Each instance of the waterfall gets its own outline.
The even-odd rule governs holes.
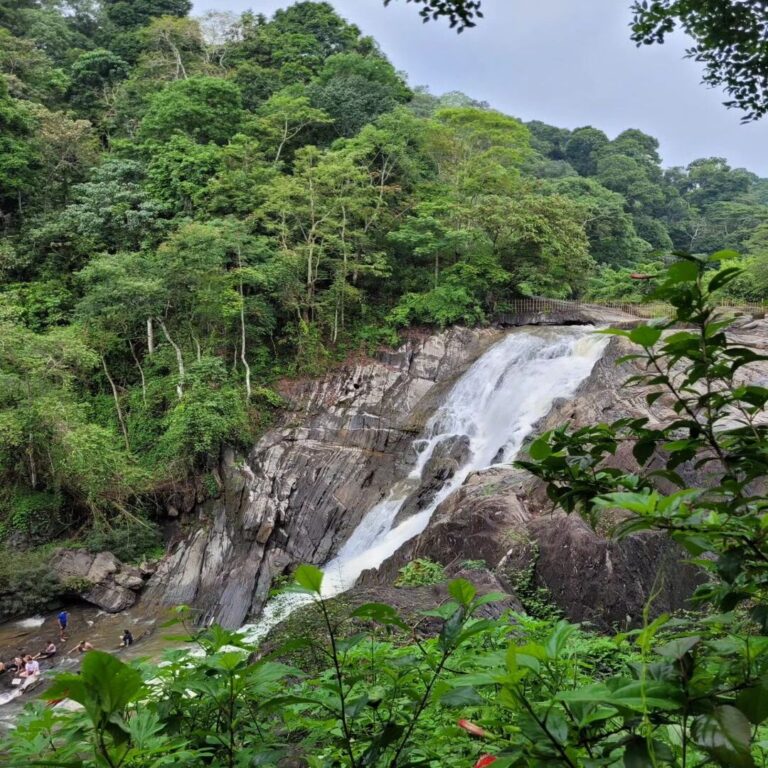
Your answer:
[[[512,461],[536,422],[548,413],[556,399],[570,396],[589,374],[604,350],[607,338],[592,334],[592,327],[538,328],[513,331],[479,358],[458,381],[426,425],[422,435],[416,442],[417,460],[409,476],[392,488],[387,498],[368,512],[335,558],[324,566],[323,596],[333,597],[352,587],[364,569],[376,568],[408,541],[423,532],[438,505],[460,487],[472,472]],[[469,440],[469,453],[462,466],[438,491],[425,508],[396,525],[398,514],[412,491],[419,487],[426,464],[440,445],[459,436]],[[250,640],[256,641],[264,637],[272,627],[310,599],[305,595],[285,593],[270,601],[266,606],[259,622],[243,628]]]

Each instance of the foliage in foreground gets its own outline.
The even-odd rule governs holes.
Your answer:
[[[73,698],[85,708],[76,713],[40,708],[31,711],[5,747],[11,766],[76,765],[91,768],[147,768],[172,764],[228,766],[278,765],[284,757],[303,759],[310,768],[344,768],[458,765],[533,766],[732,766],[750,768],[768,760],[768,669],[766,500],[761,491],[768,472],[765,414],[768,389],[740,381],[742,367],[767,358],[730,343],[709,302],[718,285],[704,278],[704,263],[689,258],[672,267],[658,290],[676,309],[676,322],[618,332],[641,349],[632,359],[646,369],[633,382],[646,386],[649,404],[669,393],[677,420],[652,430],[645,419],[597,425],[572,433],[562,427],[535,440],[524,465],[547,481],[550,496],[562,507],[593,519],[605,508],[625,511],[618,535],[649,529],[669,531],[712,576],[696,597],[719,612],[678,618],[663,615],[631,632],[611,638],[593,637],[566,621],[544,622],[521,616],[490,620],[478,614],[500,596],[479,596],[467,580],[451,581],[448,602],[425,614],[441,626],[438,637],[423,639],[390,606],[368,603],[337,623],[321,595],[322,573],[310,565],[296,571],[296,590],[311,595],[327,636],[298,640],[265,657],[252,658],[242,636],[213,628],[194,635],[202,655],[171,652],[168,665],[131,667],[99,651],[86,655],[81,674],[60,676],[48,696]],[[298,647],[311,648],[325,671],[312,675],[277,661]],[[630,475],[607,465],[620,440],[632,440],[639,471]],[[678,472],[686,462],[708,471],[708,488],[686,488]],[[658,480],[683,486],[672,493],[659,490]],[[720,285],[737,276],[734,272],[720,276]]]
[[[470,583],[460,580],[450,583],[450,600],[427,615],[443,622],[437,638],[420,639],[392,608],[379,604],[362,605],[335,624],[319,595],[322,573],[305,565],[297,571],[297,588],[315,595],[315,607],[326,622],[326,637],[300,639],[278,650],[277,656],[309,647],[324,671],[310,674],[269,657],[254,660],[242,635],[215,627],[186,637],[198,650],[169,652],[163,665],[128,665],[98,650],[86,654],[80,674],[60,675],[46,698],[70,697],[85,708],[80,713],[33,706],[5,746],[8,766],[65,765],[153,768],[164,765],[277,766],[287,757],[304,758],[310,767],[357,766],[472,765],[484,758],[497,766],[588,765],[700,765],[707,757],[721,765],[751,765],[748,719],[760,724],[767,715],[761,678],[768,668],[768,642],[745,635],[738,616],[717,616],[694,625],[665,616],[644,629],[612,638],[592,635],[565,621],[545,622],[522,616],[506,616],[499,620],[475,618],[476,611],[501,595],[477,597]],[[680,723],[690,729],[681,739]]]

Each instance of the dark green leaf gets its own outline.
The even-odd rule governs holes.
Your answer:
[[[641,325],[633,329],[629,335],[630,341],[644,347],[652,347],[658,341],[661,336],[661,329],[645,325]]]
[[[691,733],[695,743],[710,754],[721,765],[736,768],[751,768],[754,764],[750,749],[751,731],[750,722],[744,714],[733,706],[725,705],[716,708],[710,713],[697,716],[692,722]]]

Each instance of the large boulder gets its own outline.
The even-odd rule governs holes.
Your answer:
[[[560,607],[570,620],[589,623],[601,630],[624,629],[642,624],[645,610],[652,616],[690,606],[688,601],[693,591],[705,578],[702,571],[683,562],[684,553],[665,533],[643,533],[618,541],[600,536],[578,516],[556,513],[529,520],[495,570],[505,587],[513,592],[523,579],[527,590],[543,588],[554,604]]]
[[[61,583],[65,585],[86,580],[95,557],[93,553],[80,549],[66,549],[62,548],[54,551],[50,563],[51,569]]]
[[[137,596],[135,592],[119,585],[113,582],[105,582],[96,584],[90,589],[81,593],[81,598],[109,613],[117,613],[133,606],[137,600]]]
[[[80,549],[61,549],[54,551],[51,560],[51,569],[66,592],[111,613],[117,613],[134,605],[145,581],[140,570],[122,563],[114,554],[107,552],[93,553]]]

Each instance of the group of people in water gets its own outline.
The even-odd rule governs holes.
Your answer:
[[[59,648],[53,640],[48,639],[44,648],[34,655],[21,653],[8,663],[0,661],[0,676],[7,672],[12,673],[14,677],[27,680],[40,674],[40,661],[53,659],[59,652]],[[63,645],[68,639],[67,630],[69,623],[69,615],[66,610],[62,610],[57,617],[60,633],[60,644]],[[69,656],[75,653],[82,654],[96,649],[94,645],[87,640],[81,640],[65,655]],[[120,642],[120,647],[124,648],[133,645],[134,641],[133,635],[129,629],[124,629]]]

